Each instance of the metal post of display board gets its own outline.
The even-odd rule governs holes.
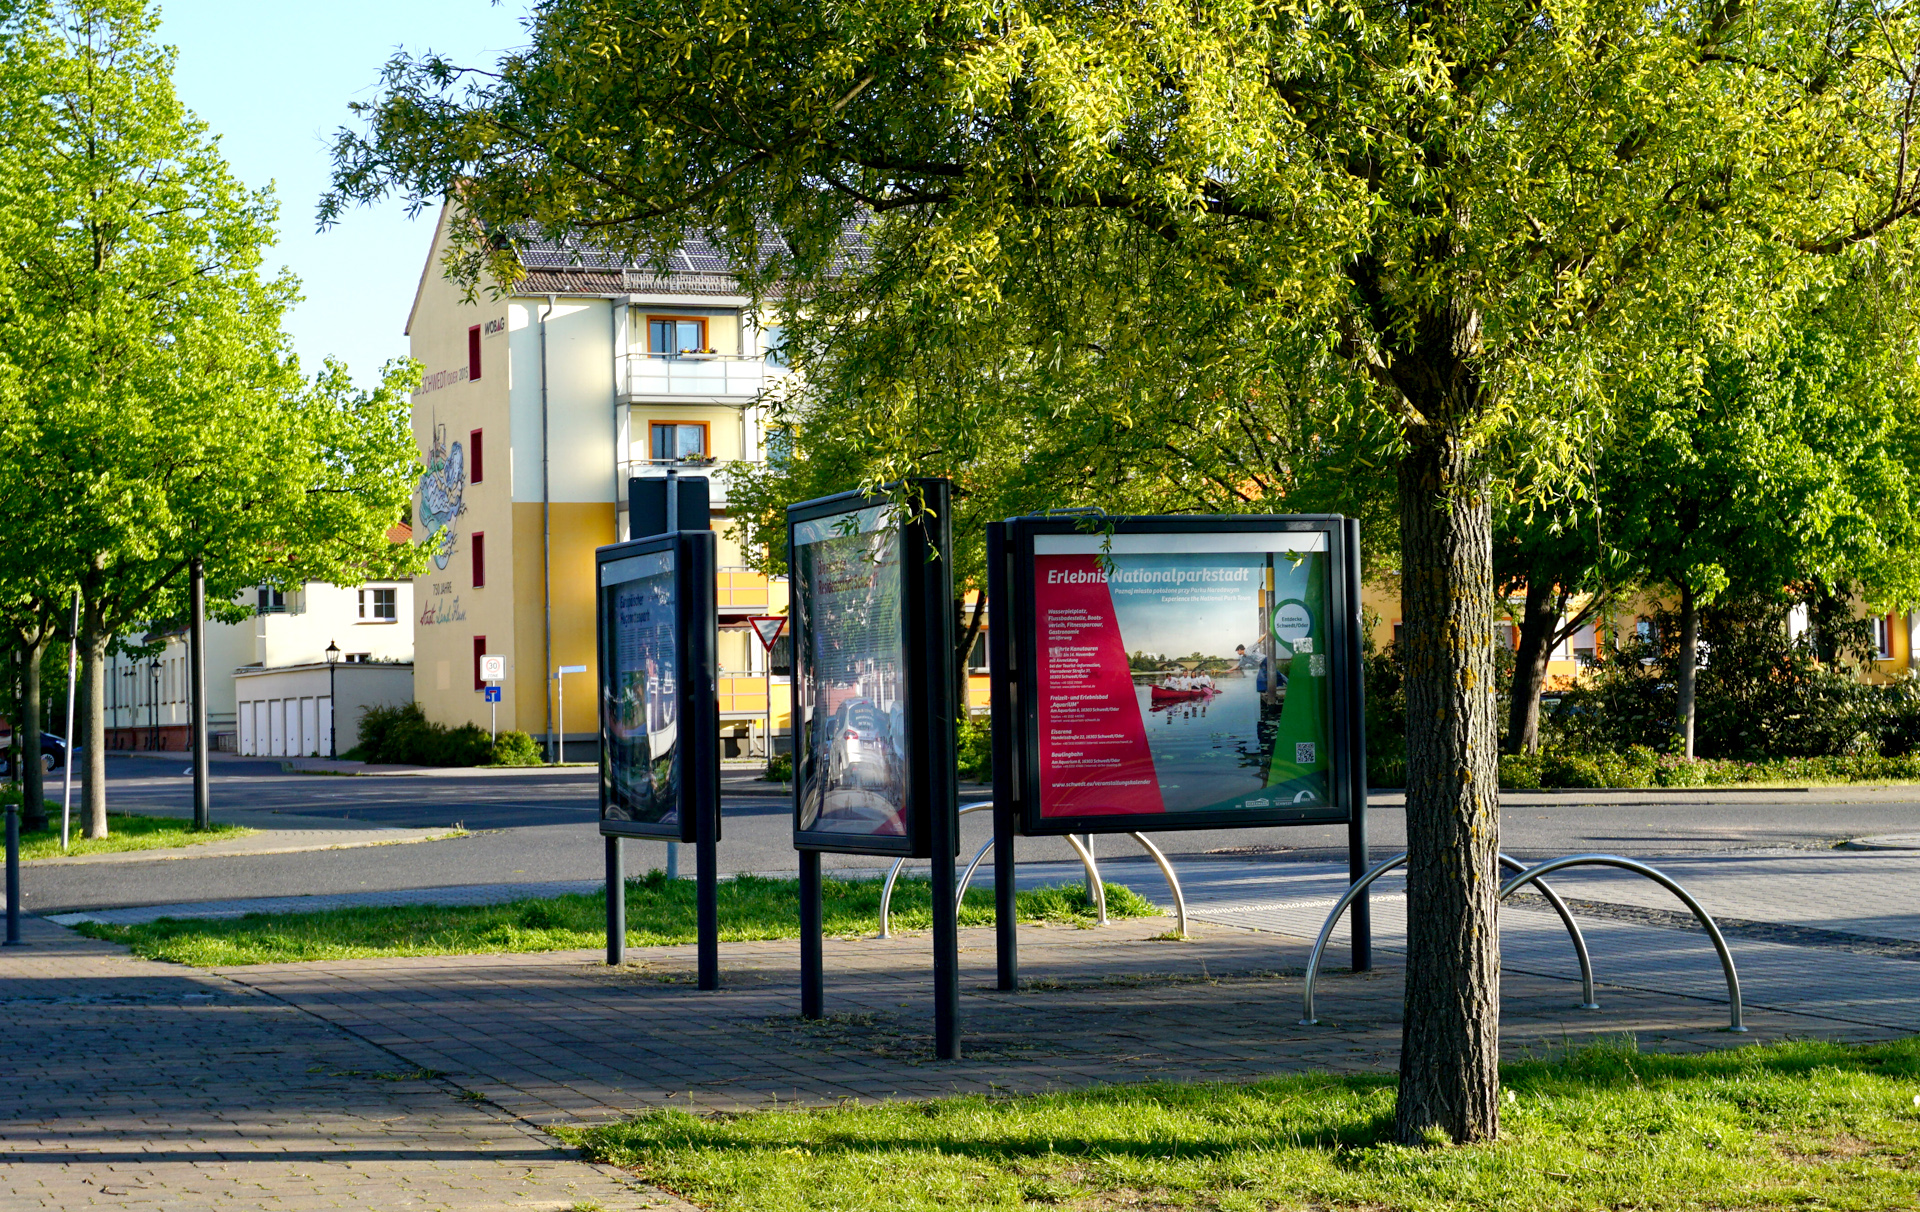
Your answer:
[[[665,529],[668,534],[679,531],[678,471],[677,461],[670,459],[666,461],[665,484]],[[667,879],[676,881],[679,877],[679,842],[668,841],[665,870]]]
[[[799,870],[800,965],[801,973],[801,1014],[804,1019],[816,1020],[823,1017],[823,925],[820,852],[802,851],[798,854]]]
[[[607,965],[618,966],[624,963],[625,940],[624,861],[621,836],[604,836],[605,850]]]
[[[1358,881],[1370,868],[1367,820],[1369,786],[1366,749],[1364,676],[1352,679],[1352,700],[1350,706],[1348,770],[1350,775],[1351,816],[1348,822],[1350,881]],[[1359,521],[1355,519],[1345,519],[1343,533],[1346,548],[1348,611],[1350,619],[1348,649],[1351,668],[1363,669],[1363,635]],[[1352,971],[1363,972],[1371,970],[1371,933],[1370,894],[1363,890],[1354,898],[1351,909]]]
[[[1009,693],[1015,646],[1012,642],[1011,573],[1006,523],[994,521],[987,528],[989,626],[987,636],[990,683],[991,758],[995,792],[993,815],[997,988],[1001,991],[1015,991],[1018,980],[1018,939],[1015,837],[1016,833],[1015,782],[1010,778],[1015,750],[1014,731],[1017,726]]]

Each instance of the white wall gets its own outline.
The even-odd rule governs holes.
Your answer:
[[[551,500],[562,502],[609,502],[615,500],[615,359],[613,325],[618,317],[612,300],[559,299],[547,323],[547,424],[551,445]],[[512,493],[516,502],[541,501],[541,397],[540,316],[546,309],[545,299],[514,299],[508,309],[509,331]]]

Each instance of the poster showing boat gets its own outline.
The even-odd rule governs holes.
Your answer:
[[[801,740],[797,757],[798,829],[871,838],[904,838],[907,834],[908,751],[905,720],[906,646],[900,533],[889,506],[880,505],[796,524],[791,557]]]
[[[604,679],[603,723],[607,793],[603,798],[603,819],[669,826],[679,824],[678,702],[674,555],[662,551],[606,564],[601,568],[608,624],[609,677]]]
[[[1033,590],[1035,607],[1039,809],[1042,819],[1324,808],[1333,803],[1328,540],[1323,531],[1218,533],[1039,534],[1034,537]]]

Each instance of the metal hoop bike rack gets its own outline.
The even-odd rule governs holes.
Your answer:
[[[1574,866],[1611,866],[1644,876],[1662,885],[1684,902],[1703,926],[1714,945],[1727,979],[1730,1002],[1730,1032],[1745,1032],[1737,971],[1725,940],[1713,919],[1681,885],[1651,866],[1618,856],[1603,854],[1577,854],[1544,862],[1530,868],[1502,852],[1497,858],[1501,867],[1519,873],[1499,890],[1498,899],[1503,901],[1528,883],[1535,884],[1556,911],[1568,931],[1581,967],[1584,996],[1580,1009],[1597,1010],[1590,957],[1583,936],[1564,901],[1541,877]],[[1407,856],[1404,852],[1375,866],[1348,888],[1330,912],[1313,946],[1305,976],[1301,1025],[1316,1025],[1313,994],[1321,957],[1335,925],[1352,900],[1385,873],[1405,864]]]
[[[1143,847],[1155,861],[1173,896],[1178,932],[1184,937],[1188,931],[1188,917],[1183,892],[1172,866],[1162,851],[1141,833],[1127,834]],[[1074,834],[1065,834],[1065,839],[1073,848],[1083,864],[1097,911],[1099,925],[1109,925],[1103,882],[1096,859]],[[890,938],[890,904],[895,884],[906,860],[902,858],[895,861],[885,880],[879,911],[878,939]],[[959,880],[955,897],[956,912],[977,869],[993,848],[993,840],[989,839],[976,854]],[[958,815],[993,809],[991,801],[961,806]]]

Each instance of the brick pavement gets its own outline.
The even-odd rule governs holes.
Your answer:
[[[1373,974],[1325,973],[1319,992],[1321,1026],[1297,1026],[1306,940],[1202,923],[1188,942],[1159,940],[1172,923],[1161,918],[1122,922],[1103,930],[1024,926],[1021,993],[994,991],[992,932],[962,931],[964,1060],[942,1064],[931,1056],[930,949],[926,935],[827,941],[827,1021],[799,1020],[795,943],[728,943],[723,949],[723,990],[706,994],[691,988],[691,948],[649,948],[622,970],[609,970],[589,952],[256,966],[224,970],[231,979],[297,1005],[457,1082],[533,1123],[601,1120],[649,1107],[732,1109],[975,1092],[1047,1090],[1107,1081],[1241,1079],[1296,1070],[1391,1070],[1398,1055],[1401,972],[1392,955]],[[1708,998],[1608,986],[1599,1012],[1579,1011],[1577,982],[1510,971],[1503,983],[1503,1042],[1509,1056],[1556,1051],[1570,1044],[1631,1034],[1647,1049],[1717,1048],[1799,1034],[1851,1039],[1889,1038],[1899,1029],[1757,1008],[1749,1014],[1750,1036],[1725,1033],[1723,1008]]]
[[[0,1082],[0,1209],[227,1209],[268,1212],[320,1209],[569,1209],[590,1200],[609,1210],[689,1207],[634,1185],[618,1171],[580,1162],[550,1138],[499,1109],[463,1099],[459,1087],[330,1024],[236,982],[170,965],[132,959],[124,951],[30,919],[27,948],[0,950],[0,1037],[6,1040],[5,1082]]]

